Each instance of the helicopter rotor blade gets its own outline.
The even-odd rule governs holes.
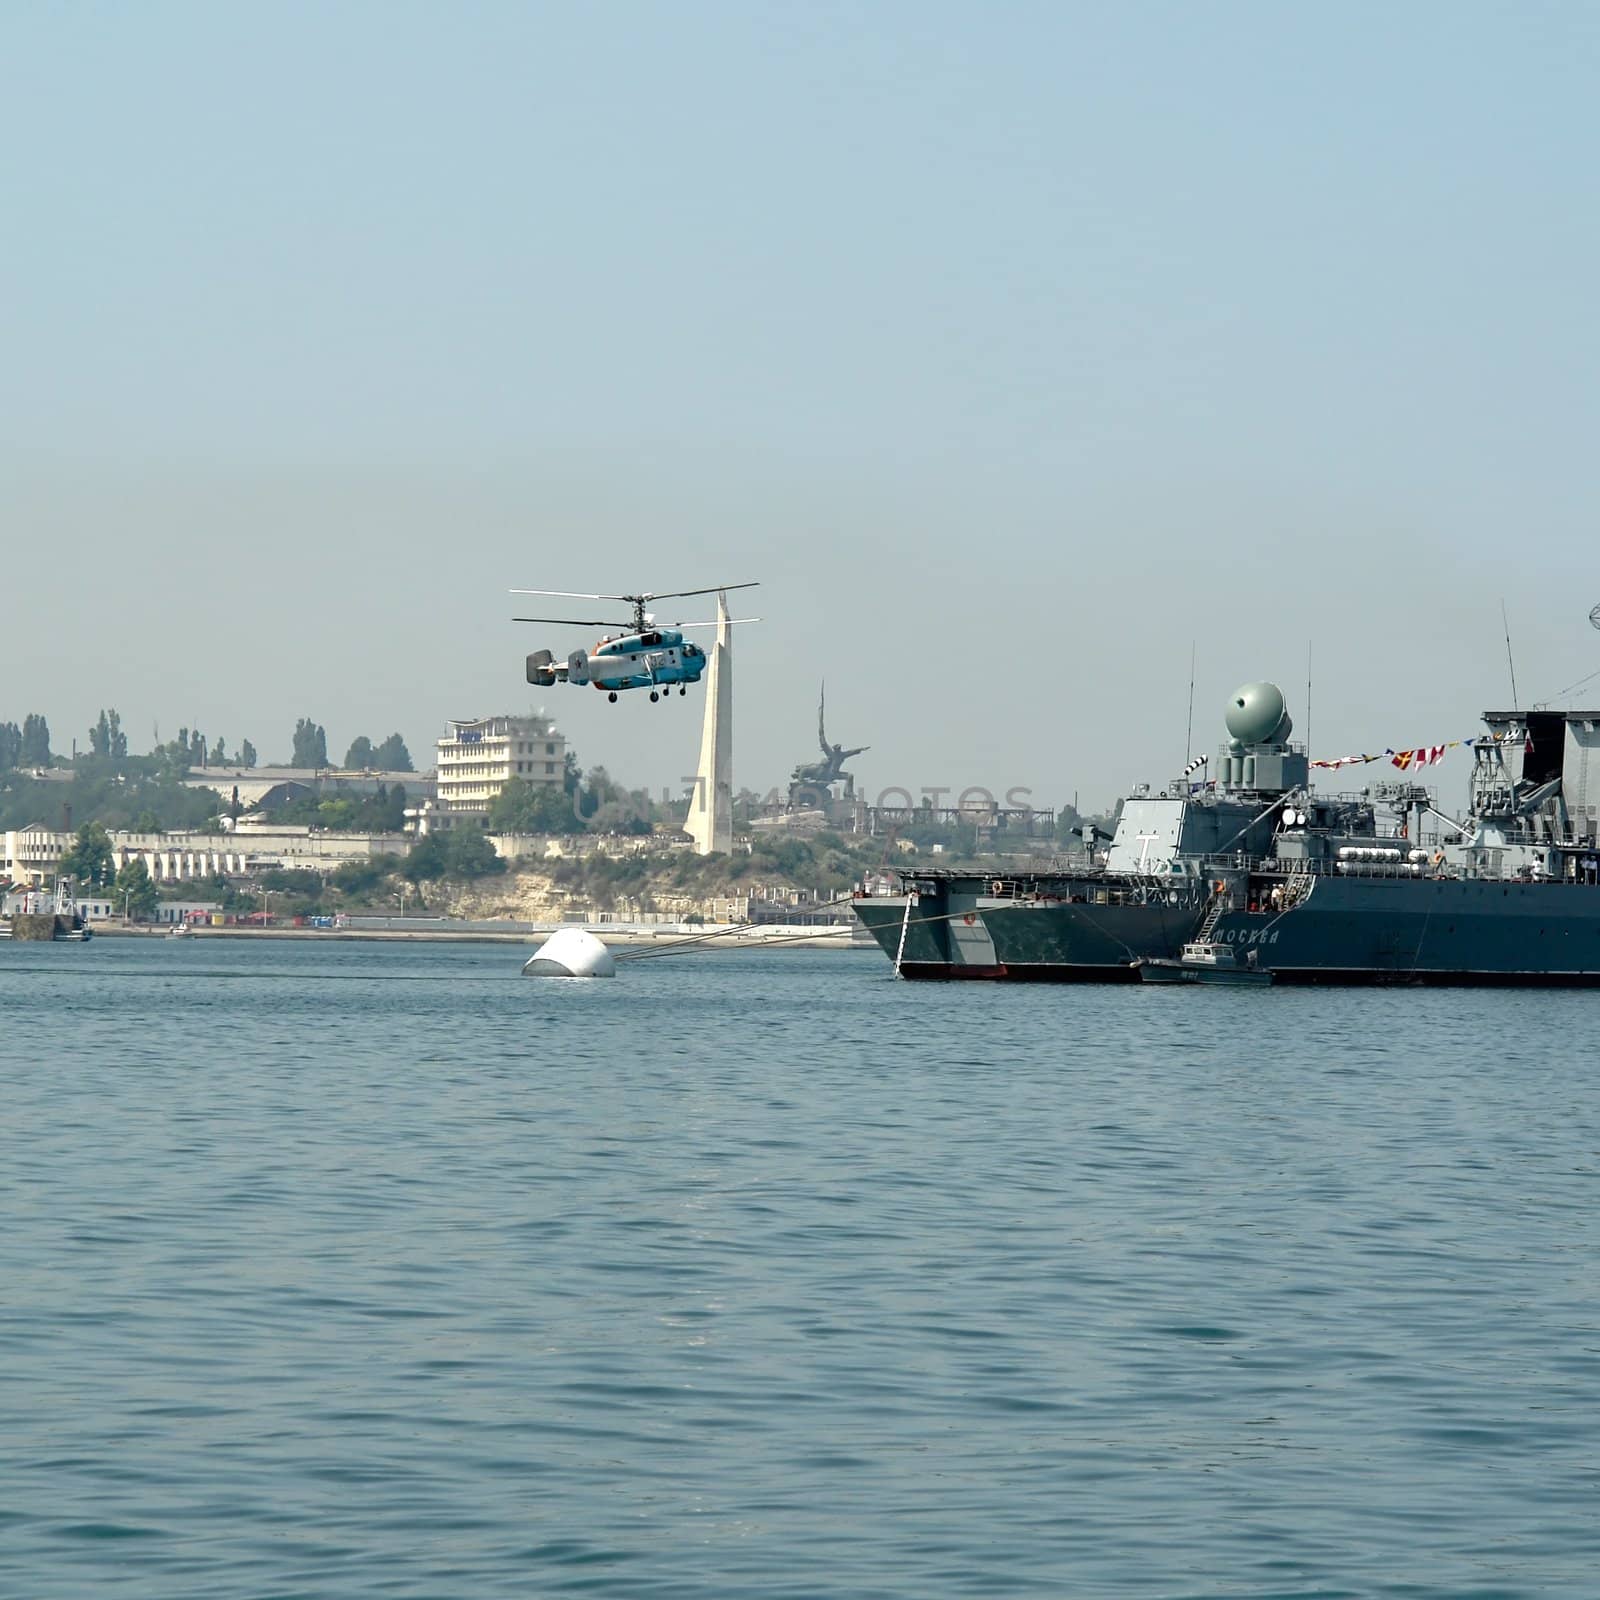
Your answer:
[[[662,592],[635,597],[631,596],[622,598],[641,600],[647,602],[665,598],[681,598],[716,593],[724,591],[759,586],[759,580],[738,583],[720,584],[688,591]]]
[[[618,622],[614,619],[607,621],[587,619],[524,617],[512,617],[512,621],[517,622],[593,628],[631,628],[631,621]]]
[[[732,618],[707,621],[673,623],[672,628],[679,630],[694,628],[712,628],[720,626],[724,619],[728,625],[756,623],[764,620],[758,616],[747,618]]]
[[[580,598],[594,600],[609,600],[621,602],[630,602],[636,597],[628,595],[599,594],[564,591],[549,591],[534,589],[519,589],[513,588],[507,592],[515,594],[567,598]]]

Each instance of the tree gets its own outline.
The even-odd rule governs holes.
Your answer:
[[[70,877],[78,887],[100,888],[113,877],[113,852],[106,830],[97,822],[90,822],[79,828],[72,845],[62,856],[59,868],[61,874]]]
[[[207,745],[204,734],[197,729],[191,735],[188,753],[188,759],[191,766],[205,767],[207,757]]]
[[[374,750],[371,739],[362,734],[353,741],[345,756],[344,767],[351,770],[362,770],[375,767]]]
[[[257,752],[252,743],[247,739],[242,741],[239,754],[239,764],[247,770],[255,768],[257,761]]]
[[[159,902],[159,897],[141,857],[132,856],[117,875],[113,887],[113,897],[124,903],[125,915],[141,920],[153,915]]]
[[[353,897],[367,897],[377,890],[394,869],[396,858],[384,856],[369,856],[349,859],[341,863],[332,876],[332,885],[343,894]]]
[[[488,831],[498,833],[569,833],[582,831],[584,823],[575,813],[572,801],[563,788],[554,784],[533,784],[518,778],[512,778],[490,804],[487,819]]]
[[[22,739],[21,733],[14,721],[0,724],[0,771],[11,771],[18,765],[21,757]]]
[[[1081,843],[1080,829],[1084,820],[1074,805],[1064,802],[1057,810],[1054,829],[1056,840],[1063,844],[1077,842]]]
[[[97,722],[89,731],[89,741],[92,755],[120,761],[127,757],[127,737],[121,726],[119,713],[114,709],[101,709]]]
[[[506,869],[506,863],[493,848],[485,834],[475,827],[462,826],[453,829],[447,834],[444,853],[448,876],[467,879],[503,873]]]
[[[429,834],[419,839],[408,853],[403,864],[399,869],[400,876],[413,884],[443,877],[448,869],[441,835]]]
[[[26,767],[43,767],[51,764],[50,733],[46,718],[42,714],[30,713],[25,716],[22,727],[19,764]]]
[[[373,799],[371,807],[381,813],[376,825],[383,831],[399,833],[404,829],[407,797],[404,785],[396,784],[393,789],[386,792],[382,784]]]
[[[383,771],[409,772],[414,770],[413,761],[400,734],[395,731],[373,749],[371,764],[375,769]]]
[[[222,736],[218,736],[210,752],[209,763],[214,766],[226,766],[225,742]]]
[[[293,742],[291,765],[296,768],[326,768],[329,764],[327,752],[325,729],[308,718],[302,718],[297,722]]]
[[[630,799],[608,801],[598,808],[588,822],[589,828],[595,832],[642,836],[650,834],[653,830],[649,820],[640,813]]]

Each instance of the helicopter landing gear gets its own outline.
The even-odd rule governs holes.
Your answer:
[[[687,690],[686,686],[680,686],[679,691],[678,690],[680,697],[686,696]]]
[[[608,692],[608,699],[610,703],[616,703],[618,697],[615,691]]]
[[[659,693],[655,690],[650,691],[650,701],[653,703],[658,702],[660,698]]]

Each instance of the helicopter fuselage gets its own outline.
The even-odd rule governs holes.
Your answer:
[[[699,682],[706,666],[706,654],[698,644],[685,641],[681,632],[670,628],[650,628],[643,631],[603,637],[588,653],[574,651],[565,664],[556,664],[547,650],[528,657],[528,682],[546,686],[563,681],[580,685],[585,683],[608,694],[642,687],[655,690]]]

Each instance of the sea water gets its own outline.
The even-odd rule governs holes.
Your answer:
[[[200,1597],[823,1597],[1600,1596],[1600,994],[1019,987],[901,983],[877,953],[723,952],[631,963],[612,981],[524,980],[514,946],[102,939],[87,946],[0,946],[0,1595]]]

